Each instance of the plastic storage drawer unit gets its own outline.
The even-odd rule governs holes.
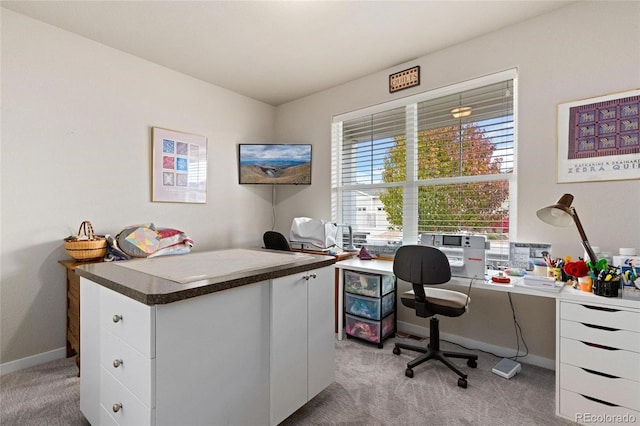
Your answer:
[[[362,273],[346,270],[344,270],[344,283],[345,291],[350,293],[373,297],[380,297],[394,290],[395,286],[395,277],[391,275],[379,275]]]
[[[346,331],[347,335],[362,339],[372,343],[378,343],[379,347],[382,347],[382,340],[395,331],[395,312],[380,321],[368,320],[347,314],[346,315]]]
[[[345,296],[345,308],[347,313],[370,319],[379,320],[395,310],[395,293],[391,292],[380,299],[367,297],[346,293]]]

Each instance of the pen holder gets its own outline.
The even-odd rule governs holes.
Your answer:
[[[593,293],[600,296],[607,297],[618,297],[620,284],[620,281],[604,281],[596,279],[593,284]]]
[[[562,281],[562,269],[557,267],[547,267],[547,275],[549,278],[553,278],[557,281]]]

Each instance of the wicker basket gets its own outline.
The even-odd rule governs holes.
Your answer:
[[[77,237],[70,237],[64,240],[64,245],[67,252],[73,259],[80,261],[88,261],[102,258],[106,255],[107,249],[107,242],[104,237],[96,236],[90,221],[83,221],[80,226],[78,232]]]

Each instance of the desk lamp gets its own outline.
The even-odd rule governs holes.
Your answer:
[[[346,246],[347,247],[343,247],[343,250],[347,252],[354,252],[358,251],[353,242],[353,235],[352,226],[349,224],[336,224],[337,227],[347,227],[348,229],[348,242]]]
[[[555,226],[563,227],[570,226],[573,221],[576,226],[580,235],[582,244],[591,261],[592,265],[596,265],[598,260],[593,250],[590,245],[575,208],[571,206],[574,197],[570,194],[564,194],[557,202],[557,203],[541,209],[537,211],[537,217],[546,223]]]

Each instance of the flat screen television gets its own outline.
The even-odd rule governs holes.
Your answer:
[[[312,148],[311,144],[239,144],[238,158],[239,184],[276,184],[311,185],[311,170]]]

